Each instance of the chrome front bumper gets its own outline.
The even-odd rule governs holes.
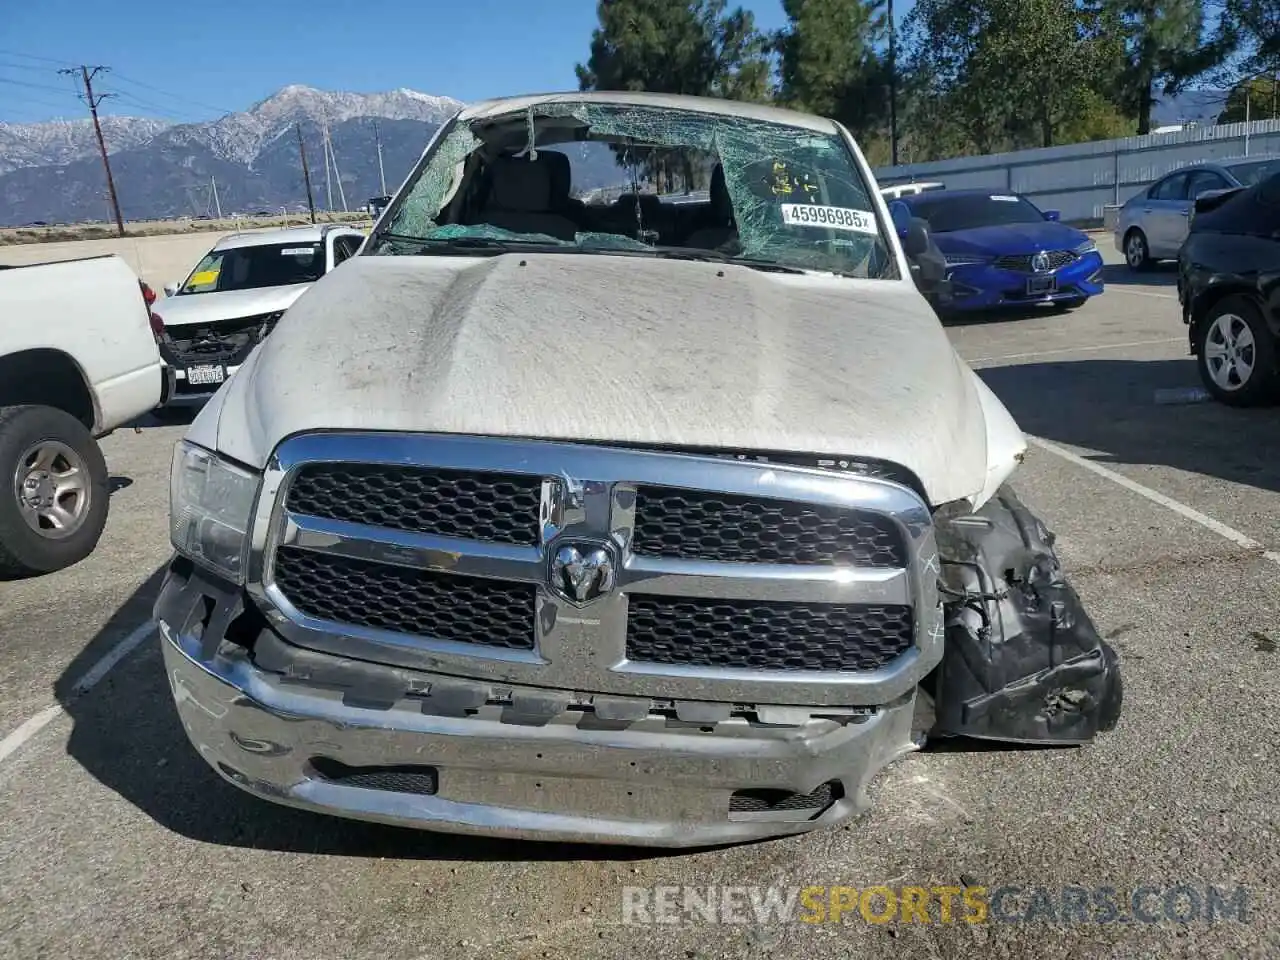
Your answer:
[[[512,720],[509,708],[432,715],[421,700],[373,701],[302,680],[343,664],[342,658],[295,649],[272,635],[273,670],[262,669],[245,648],[220,639],[232,611],[215,611],[201,626],[180,632],[187,615],[165,616],[202,597],[194,583],[170,576],[157,609],[167,675],[182,723],[197,752],[224,778],[252,794],[278,803],[349,818],[443,831],[529,839],[676,847],[715,845],[797,833],[836,823],[868,808],[867,784],[889,763],[912,750],[913,692],[864,716],[835,719],[812,716],[766,725],[739,718],[697,726],[655,717],[617,729],[589,729],[579,713],[533,723]],[[843,794],[815,818],[787,821],[776,814],[730,814],[730,795],[737,790],[769,787],[803,794],[834,779]],[[312,763],[317,756],[353,767],[429,765],[439,772],[435,795],[349,785],[321,777]],[[415,673],[414,684],[459,688],[458,679]],[[394,669],[395,683],[404,684],[405,671],[362,663],[365,676]],[[280,668],[281,651],[297,653],[307,661]],[[525,690],[534,699],[552,691]]]

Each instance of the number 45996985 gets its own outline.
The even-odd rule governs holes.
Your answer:
[[[782,222],[788,226],[811,226],[869,234],[878,233],[873,215],[868,211],[816,204],[782,204],[781,209]]]

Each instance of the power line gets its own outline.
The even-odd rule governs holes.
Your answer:
[[[195,106],[217,111],[224,114],[238,112],[228,108],[201,102],[181,94],[177,94],[131,78],[121,74],[112,74],[118,82],[124,82],[153,92],[168,98],[178,100]]]
[[[69,61],[57,59],[34,55],[12,50],[0,49],[0,53],[9,56],[15,56],[20,58],[65,66],[69,66],[74,65]]]
[[[49,73],[49,68],[41,66],[36,66],[32,64],[23,64],[4,62],[0,62],[0,68],[25,70],[45,74]]]
[[[125,106],[135,106],[163,118],[181,123],[199,122],[192,119],[191,114],[185,117],[169,112],[167,108],[138,98],[130,93],[118,90],[113,93]]]
[[[108,68],[101,66],[94,66],[91,71],[88,66],[81,65],[78,69],[84,88],[83,98],[89,107],[106,175],[108,190],[119,236],[124,237],[125,232],[108,156],[97,110],[99,104],[114,94],[106,93],[95,95],[92,88],[93,77]],[[74,75],[77,70],[70,68],[58,70],[60,74]]]
[[[0,77],[0,83],[7,83],[13,85],[34,89],[47,90],[62,93],[67,93],[67,89],[47,84],[39,84],[26,81],[15,80],[4,77]]]

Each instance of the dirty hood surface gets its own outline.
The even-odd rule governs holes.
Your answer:
[[[260,468],[280,441],[297,432],[320,429],[392,430],[717,447],[729,450],[782,451],[881,458],[912,468],[935,504],[974,494],[984,485],[987,437],[972,375],[955,354],[942,327],[908,282],[767,273],[726,264],[614,256],[530,253],[484,258],[429,256],[353,258],[314,285],[225,387],[218,422],[218,447],[230,456]]]
[[[310,283],[271,287],[180,295],[159,299],[153,308],[164,320],[166,327],[181,327],[206,324],[286,310],[310,287]]]

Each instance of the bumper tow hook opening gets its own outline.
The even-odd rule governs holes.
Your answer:
[[[437,793],[439,780],[437,767],[422,765],[375,766],[350,766],[332,758],[324,757],[313,757],[310,761],[311,770],[325,781],[345,786],[399,793],[422,795],[433,795]]]
[[[729,820],[774,820],[792,822],[813,820],[820,816],[845,795],[841,784],[837,779],[822,784],[810,793],[796,793],[781,789],[753,788],[738,790],[731,795],[729,807]]]

